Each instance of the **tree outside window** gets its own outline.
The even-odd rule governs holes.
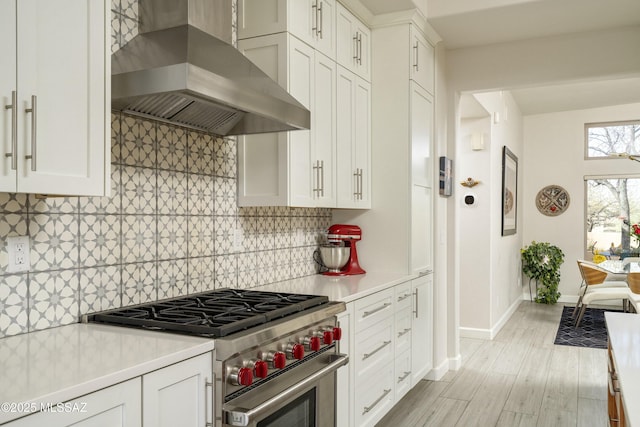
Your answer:
[[[586,223],[587,233],[586,254],[592,253],[596,250],[608,256],[617,256],[624,257],[632,254],[637,257],[640,253],[639,242],[630,237],[630,225],[640,223],[640,179],[634,178],[590,179],[586,181],[586,196],[587,202]],[[585,125],[587,158],[618,157],[622,154],[631,156],[640,155],[640,120],[638,121],[603,123]]]

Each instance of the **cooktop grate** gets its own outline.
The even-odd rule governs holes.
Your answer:
[[[307,295],[233,289],[222,289],[123,308],[94,313],[87,316],[88,321],[199,335],[218,338],[281,318],[321,305],[328,303],[328,298],[324,296]]]

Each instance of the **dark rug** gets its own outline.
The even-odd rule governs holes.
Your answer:
[[[561,345],[607,349],[607,335],[605,319],[604,315],[605,311],[617,311],[592,308],[587,308],[579,327],[575,328],[574,324],[576,320],[571,317],[574,307],[564,306],[562,315],[554,344]]]

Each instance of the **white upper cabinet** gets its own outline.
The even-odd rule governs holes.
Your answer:
[[[341,66],[338,66],[337,87],[337,157],[337,208],[371,208],[370,192],[371,166],[370,150],[371,142],[371,125],[370,121],[371,89],[371,84]]]
[[[287,206],[310,207],[335,207],[336,199],[335,165],[336,135],[336,63],[291,35],[287,32],[266,36],[253,38],[239,41],[239,49],[268,75],[278,81],[293,96],[311,111],[311,130],[299,130],[272,134],[248,135],[239,138],[238,200],[239,206]]]
[[[370,81],[371,34],[369,28],[364,25],[361,21],[340,4],[338,4],[336,16],[337,46],[336,56],[338,63],[368,81]]]
[[[110,187],[108,170],[110,147],[110,133],[109,104],[110,94],[109,1],[59,0],[0,0],[0,33],[4,42],[0,46],[0,99],[3,104],[0,109],[0,145],[4,151],[0,158],[0,191],[12,192],[75,195],[106,195]]]
[[[412,55],[411,72],[411,79],[413,80],[433,95],[434,93],[434,49],[422,34],[418,31],[414,25],[411,25],[410,31]]]
[[[335,27],[336,5],[335,0],[238,0],[238,38],[242,39],[272,34],[287,31],[330,58],[335,60],[336,50]]]

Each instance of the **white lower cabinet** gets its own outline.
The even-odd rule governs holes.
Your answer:
[[[141,427],[141,380],[139,377],[92,393],[64,403],[59,407],[54,403],[50,410],[41,411],[9,423],[7,426],[14,427],[65,427],[69,426],[80,427]]]
[[[49,410],[44,410],[6,424],[9,427],[146,427],[205,427],[213,424],[213,393],[207,389],[213,374],[213,353],[209,352],[103,389],[60,404],[54,403]]]
[[[433,306],[432,275],[428,274],[394,286],[348,303],[346,312],[338,316],[343,332],[341,351],[349,351],[350,362],[338,375],[337,426],[374,426],[413,387],[432,369]]]
[[[212,354],[207,353],[147,374],[142,377],[142,418],[144,427],[171,427],[175,426],[188,427],[206,427],[207,422],[211,422],[213,412],[212,401],[207,390],[207,383],[212,383]]]

